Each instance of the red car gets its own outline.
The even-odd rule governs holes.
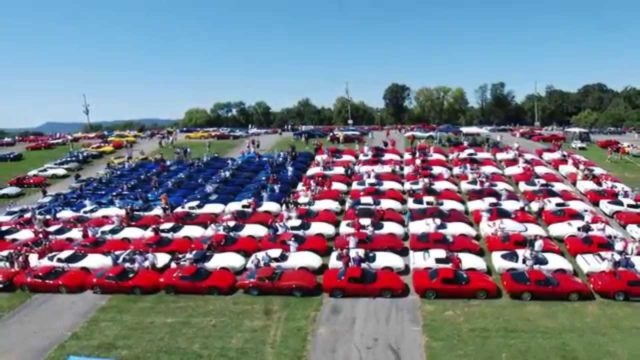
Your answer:
[[[287,270],[275,269],[271,267],[263,267],[256,270],[250,270],[244,273],[237,282],[237,288],[242,290],[246,293],[255,296],[262,294],[292,295],[296,297],[315,294],[319,289],[319,285],[314,274],[306,270]]]
[[[62,225],[73,228],[78,227],[90,227],[99,228],[107,225],[111,225],[115,223],[113,219],[103,217],[99,218],[93,218],[83,215],[75,216],[66,220],[60,222]],[[50,224],[49,226],[57,225],[55,224]]]
[[[259,240],[259,246],[260,250],[266,250],[275,248],[290,251],[289,241],[294,240],[298,245],[297,251],[310,251],[322,255],[330,253],[331,249],[326,239],[320,235],[312,235],[306,236],[290,233],[285,233],[278,235],[269,235],[265,236]]]
[[[173,213],[174,221],[175,222],[182,225],[194,225],[201,226],[207,228],[212,224],[217,223],[217,216],[212,214],[201,214],[186,212]]]
[[[10,291],[15,289],[14,283],[13,281],[16,276],[21,273],[19,269],[11,268],[0,268],[0,291]]]
[[[563,208],[565,209],[547,210],[543,210],[542,215],[542,219],[546,225],[550,225],[563,222],[574,220],[584,220],[584,215],[582,212],[572,208]],[[594,215],[591,222],[594,223],[609,223],[606,219],[598,215]]]
[[[148,227],[157,226],[164,222],[162,218],[158,216],[154,215],[146,215],[134,214],[128,218],[128,226],[144,228]]]
[[[466,235],[457,235],[452,237],[445,235],[442,233],[423,233],[421,234],[411,234],[409,241],[409,248],[413,251],[422,251],[432,249],[442,249],[454,252],[467,252],[475,254],[482,254],[483,250],[479,242]]]
[[[211,237],[207,237],[200,239],[199,243],[205,246],[210,243],[216,252],[236,252],[244,256],[248,256],[251,255],[259,250],[259,244],[257,239],[247,236],[239,237],[235,237],[231,235],[219,233]]]
[[[410,215],[411,221],[416,221],[431,218],[436,218],[440,219],[444,222],[462,222],[467,224],[472,225],[472,224],[468,217],[463,213],[458,210],[452,209],[447,211],[439,207],[430,207],[426,208],[414,209],[410,211]]]
[[[234,274],[227,270],[220,270],[210,271],[203,267],[191,266],[173,268],[167,269],[160,279],[160,287],[167,293],[171,294],[175,293],[204,294],[216,295],[221,294],[229,294],[233,292],[236,282]]]
[[[499,297],[500,293],[498,287],[489,275],[480,272],[472,271],[467,272],[450,268],[438,268],[429,270],[415,270],[412,276],[415,292],[420,296],[428,299],[443,298],[473,298],[482,299]]]
[[[489,208],[485,210],[476,210],[472,212],[472,219],[475,224],[479,224],[482,220],[482,215],[484,211],[489,211],[489,217],[488,221],[493,221],[501,219],[512,219],[520,223],[530,223],[537,224],[537,218],[533,215],[525,211],[521,210],[517,210],[512,212],[506,209],[502,208],[497,208]]]
[[[159,283],[160,275],[156,272],[152,270],[142,269],[137,270],[125,268],[124,266],[120,265],[107,270],[99,272],[90,278],[90,287],[94,293],[99,294],[105,293],[109,294],[114,293],[124,293],[137,295],[154,293],[159,291],[160,287]]]
[[[464,204],[464,200],[461,195],[456,192],[452,190],[445,189],[440,191],[430,187],[431,188],[423,189],[416,194],[416,197],[432,196],[439,200],[453,200]]]
[[[375,180],[384,181],[394,181],[400,183],[404,182],[404,180],[402,176],[398,174],[390,173],[381,173],[377,174],[374,174],[374,178]],[[359,181],[364,180],[364,174],[360,173],[356,173],[351,179],[350,177],[348,182],[340,181],[346,184],[351,184],[352,181]],[[361,196],[365,196],[367,195],[363,195]]]
[[[89,272],[77,269],[66,269],[61,267],[45,266],[46,267],[32,268],[27,270],[17,275],[14,279],[14,285],[24,291],[29,292],[47,292],[70,293],[76,293],[85,291],[89,280],[91,276]]]
[[[571,256],[575,256],[588,253],[595,253],[603,251],[614,251],[614,244],[605,237],[596,235],[591,235],[580,237],[572,235],[565,238],[564,241],[567,250]]]
[[[267,212],[254,212],[239,210],[240,211],[235,211],[230,215],[226,216],[220,221],[233,221],[240,224],[257,224],[269,227],[273,223],[275,219],[273,215]]]
[[[30,187],[41,187],[47,185],[47,178],[42,176],[33,176],[26,175],[20,176],[14,178],[8,182],[9,185],[23,188]]]
[[[493,235],[486,236],[485,238],[487,250],[491,252],[500,251],[510,251],[527,248],[527,239],[521,234],[514,233],[503,236]],[[554,242],[547,238],[543,238],[543,252],[550,252],[558,254],[562,254],[561,248]]]
[[[403,216],[396,211],[392,210],[373,209],[369,207],[360,207],[358,208],[351,208],[346,211],[343,217],[343,221],[348,221],[365,218],[372,219],[375,221],[383,221],[394,222],[404,226],[405,220]]]
[[[614,214],[614,219],[622,226],[626,227],[627,225],[636,224],[640,224],[640,213],[634,212],[630,212],[622,211]]]
[[[26,145],[26,150],[32,151],[36,150],[40,150],[49,149],[53,147],[53,144],[52,144],[48,142],[37,142],[39,143],[34,143],[27,146]]]
[[[341,298],[347,296],[354,296],[379,297],[390,298],[396,296],[406,296],[408,293],[408,287],[399,275],[392,271],[382,270],[376,271],[358,267],[350,267],[346,269],[330,269],[326,271],[323,276],[323,291],[332,297],[337,298]]]
[[[56,244],[62,244],[63,241],[54,241],[52,246],[56,249],[52,251],[62,251],[74,248],[82,251],[86,253],[101,253],[101,254],[119,251],[126,251],[132,249],[132,244],[124,240],[118,239],[108,239],[101,237],[91,237],[82,240],[71,245],[71,248],[62,249]]]
[[[395,235],[387,234],[376,234],[371,237],[366,233],[362,232],[351,234],[357,238],[357,248],[374,251],[390,251],[402,254],[406,254],[407,249],[403,241]],[[337,249],[345,249],[349,247],[349,243],[348,236],[340,235],[335,238],[334,243],[334,247]]]
[[[602,140],[596,141],[596,145],[601,148],[604,149],[606,149],[613,146],[619,146],[620,144],[621,143],[617,140],[613,139],[606,139]]]
[[[371,197],[375,199],[388,199],[395,200],[403,204],[406,202],[404,196],[401,191],[391,189],[387,190],[380,189],[380,188],[369,187],[359,190],[352,190],[350,193],[350,197],[353,199],[358,199],[362,197]]]
[[[327,210],[323,210],[317,211],[312,209],[306,208],[298,208],[296,210],[298,218],[304,221],[311,222],[322,222],[330,224],[336,226],[339,224],[339,220],[334,212]]]
[[[589,201],[590,202],[595,205],[599,205],[600,200],[614,200],[618,198],[618,194],[617,191],[610,189],[599,189],[597,190],[589,190],[584,194]]]
[[[589,277],[589,283],[595,292],[602,297],[614,299],[618,301],[623,301],[629,299],[635,299],[640,298],[640,275],[635,271],[623,269],[601,272],[593,274]]]
[[[203,246],[201,242],[194,241],[188,238],[172,238],[164,236],[156,235],[146,239],[140,239],[134,240],[132,246],[134,250],[140,250],[146,252],[155,252],[173,254],[183,254],[193,250],[202,250]]]
[[[582,200],[578,195],[566,190],[558,192],[552,189],[539,189],[531,191],[526,191],[522,193],[522,194],[526,201],[532,202],[537,200],[541,197],[544,199],[554,197],[559,197],[566,201],[578,200]]]
[[[502,194],[495,189],[487,188],[479,189],[472,190],[467,193],[467,197],[468,201],[472,201],[481,199],[491,197],[498,199],[502,199]],[[503,191],[503,193],[506,193],[506,200],[519,200],[518,195],[513,192]]]
[[[570,301],[576,301],[582,299],[588,299],[592,298],[592,294],[588,286],[577,277],[572,275],[559,273],[549,274],[539,270],[520,271],[506,272],[501,275],[501,279],[503,287],[512,298],[518,298],[524,301],[528,301],[534,298],[539,299],[566,299]]]

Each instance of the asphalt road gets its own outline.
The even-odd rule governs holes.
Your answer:
[[[424,346],[424,339],[420,309],[420,299],[413,293],[407,297],[394,299],[370,298],[336,299],[325,297],[317,320],[315,332],[312,341],[310,359],[315,360],[333,359],[338,360],[353,360],[357,359],[378,360],[398,359],[409,360],[425,359]],[[380,145],[385,136],[384,132],[376,132],[373,139],[368,140],[370,144]],[[397,148],[404,149],[404,140],[401,134],[395,132],[391,135],[396,141]],[[408,275],[404,281],[411,285]]]
[[[109,297],[86,292],[77,295],[41,294],[34,296],[14,311],[0,320],[0,359],[15,360],[39,360],[45,358],[48,353],[69,336],[94,314],[96,310],[106,303]],[[106,159],[102,159],[85,168],[82,172],[82,176],[90,176],[103,169],[106,164]],[[277,135],[262,135],[260,139],[262,148],[267,149],[273,146],[281,137]],[[136,151],[143,149],[147,154],[157,148],[157,140],[141,141],[136,147]],[[66,179],[58,182],[50,188],[50,192],[66,190],[73,180]],[[33,203],[39,198],[39,194],[22,198],[20,203],[25,204]],[[229,152],[226,156],[238,156],[244,148],[244,143]]]

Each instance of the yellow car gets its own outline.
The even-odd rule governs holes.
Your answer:
[[[189,133],[184,137],[187,139],[197,140],[202,139],[207,139],[211,138],[211,133],[202,131],[198,131],[200,132]]]
[[[137,141],[136,137],[132,136],[133,135],[121,134],[114,134],[113,136],[108,138],[108,141],[112,141],[110,142],[117,141],[123,141],[126,143],[136,143]]]
[[[118,155],[111,158],[110,158],[108,162],[113,165],[118,165],[122,164],[126,162],[126,156],[122,155]],[[145,156],[139,156],[132,158],[132,162],[136,163],[134,162],[149,160],[149,156],[143,155]]]
[[[115,152],[115,148],[113,146],[102,144],[97,144],[89,147],[89,150],[97,152],[104,154],[111,154]]]

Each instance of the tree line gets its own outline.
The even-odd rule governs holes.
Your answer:
[[[251,124],[258,127],[281,128],[288,124],[295,125],[347,125],[348,107],[351,102],[351,118],[356,125],[415,124],[422,123],[468,125],[534,125],[536,108],[541,126],[564,126],[575,125],[589,128],[602,127],[640,126],[640,89],[629,86],[620,91],[615,90],[602,83],[586,84],[574,92],[557,89],[550,85],[541,93],[528,94],[519,102],[503,81],[479,86],[473,93],[474,103],[470,102],[467,94],[463,88],[446,86],[422,87],[415,90],[404,84],[393,83],[386,88],[382,97],[385,105],[381,108],[372,107],[363,101],[351,100],[344,96],[338,96],[332,107],[318,106],[306,97],[291,106],[274,111],[264,100],[249,105],[241,101],[216,102],[210,109],[194,108],[187,110],[179,125],[183,127],[245,127]]]

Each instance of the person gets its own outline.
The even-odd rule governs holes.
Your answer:
[[[364,262],[364,258],[362,256],[359,252],[355,252],[357,253],[351,258],[351,264],[356,267],[361,267],[363,262]]]
[[[616,238],[614,241],[614,252],[620,256],[621,256],[624,254],[625,250],[625,241],[620,238]]]
[[[164,213],[166,216],[170,211],[168,199],[168,195],[165,193],[164,192],[161,196],[161,206]]]
[[[44,184],[42,187],[41,185],[41,192],[42,198],[43,198],[47,197],[48,193],[47,189],[46,188]]]
[[[353,249],[357,247],[358,240],[354,233],[348,236],[348,247],[349,249]]]
[[[294,253],[297,252],[298,246],[298,242],[294,239],[296,238],[292,238],[288,240],[287,243],[289,246],[289,251],[290,253]]]
[[[533,245],[533,252],[532,256],[536,257],[540,255],[541,255],[544,247],[544,241],[542,237],[541,236],[537,236]]]
[[[631,241],[627,243],[626,248],[626,252],[627,256],[631,257],[632,256],[636,256],[638,253],[638,242],[636,241]]]
[[[461,270],[462,266],[462,263],[460,258],[457,254],[453,253],[449,253],[449,255],[451,262],[451,267],[455,270]]]
[[[609,146],[607,149],[607,157],[606,161],[609,162],[611,162],[611,158],[613,154],[613,146]]]
[[[263,266],[270,266],[272,259],[268,252],[265,252],[260,260]]]

